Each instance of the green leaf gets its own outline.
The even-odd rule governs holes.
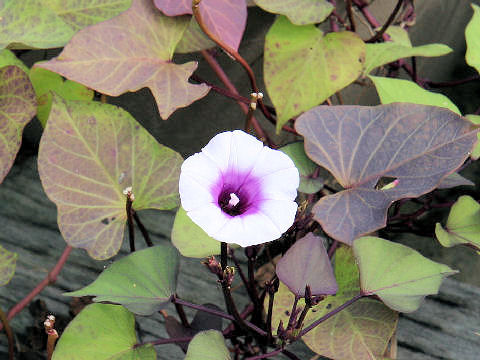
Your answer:
[[[319,178],[314,178],[312,177],[315,171],[318,167],[315,163],[308,158],[305,152],[303,142],[296,142],[286,145],[279,149],[290,157],[299,171],[300,175],[300,185],[298,191],[308,194],[312,194],[317,192],[323,188],[323,179]]]
[[[12,166],[21,144],[23,130],[26,124],[32,119],[35,114],[36,108],[35,93],[26,73],[20,68],[14,65],[11,65],[0,68],[0,182],[1,184]]]
[[[403,28],[400,26],[396,26],[392,25],[387,28],[386,32],[390,37],[392,42],[393,42],[399,45],[410,47],[412,47],[411,41],[410,41],[408,32]]]
[[[353,250],[359,267],[362,292],[366,295],[377,295],[388,307],[401,312],[412,312],[417,310],[425,296],[437,293],[443,279],[458,272],[445,265],[434,262],[424,257],[416,251],[406,246],[375,237],[362,237],[354,241]]]
[[[277,131],[292,117],[321,103],[336,92],[342,89],[354,81],[361,74],[363,61],[365,53],[365,46],[363,42],[356,34],[349,32],[330,33],[324,36],[322,32],[313,25],[300,26],[292,25],[286,17],[280,16],[267,33],[265,44],[264,69],[266,87],[278,114]]]
[[[203,258],[212,255],[220,254],[220,242],[212,238],[205,233],[205,231],[193,222],[182,207],[180,207],[177,212],[172,229],[171,238],[173,244],[183,256],[195,258]]]
[[[0,51],[0,68],[10,65],[14,65],[22,69],[25,73],[29,74],[29,69],[21,60],[16,57],[14,53],[7,49],[4,49]]]
[[[231,359],[229,351],[225,344],[224,338],[221,332],[214,330],[209,330],[198,333],[189,344],[185,360],[229,360]]]
[[[472,160],[477,160],[480,156],[480,132],[478,133],[477,134],[477,141],[472,151],[471,156]],[[480,115],[469,114],[464,116],[475,125],[479,126],[480,124]]]
[[[423,105],[429,105],[447,108],[460,115],[461,114],[457,106],[448,98],[444,95],[427,91],[415,83],[407,80],[372,76],[368,76],[373,82],[376,88],[382,104],[387,104],[395,102],[405,102]]]
[[[334,6],[326,0],[298,0],[294,1],[286,0],[255,0],[255,3],[264,10],[273,13],[285,15],[293,24],[298,25],[316,24],[324,21],[330,14],[334,10]]]
[[[100,274],[98,278],[91,284],[77,291],[67,293],[63,295],[79,297],[84,296],[95,296],[94,302],[109,302],[121,304],[134,313],[140,315],[150,315],[166,306],[175,292],[179,266],[179,256],[177,250],[169,245],[159,245],[135,252],[115,262]]]
[[[58,206],[58,224],[64,238],[71,246],[85,248],[94,259],[106,259],[116,254],[122,244],[126,217],[124,188],[131,187],[135,197],[133,208],[137,211],[149,208],[162,210],[174,208],[178,205],[178,181],[182,159],[179,154],[160,144],[125,111],[115,106],[98,102],[68,101],[54,95],[51,113],[40,143],[38,163],[40,177],[47,196]]]
[[[465,36],[467,47],[465,57],[467,64],[473,67],[480,73],[480,40],[479,36],[480,32],[480,7],[477,5],[472,3],[471,5],[474,12],[472,17],[465,30]]]
[[[186,53],[200,51],[206,49],[212,48],[216,46],[216,44],[206,36],[199,26],[197,22],[194,17],[192,17],[187,28],[178,44],[175,49],[175,53]]]
[[[434,57],[445,55],[451,52],[451,48],[443,44],[431,44],[414,47],[410,47],[391,42],[387,42],[383,43],[366,44],[366,50],[364,74],[367,75],[375,68],[390,63],[399,59],[415,56]]]
[[[58,95],[67,100],[81,100],[88,101],[93,99],[94,94],[93,90],[73,81],[67,80],[64,81],[61,76],[51,71],[36,67],[33,67],[30,72],[30,80],[31,80],[36,93],[38,107],[37,112],[37,117],[42,125],[44,127],[45,127],[50,111],[52,103],[52,93],[49,91],[53,91]]]
[[[34,48],[51,48],[64,46],[79,29],[105,20],[118,14],[129,7],[131,0],[52,0],[48,1],[38,0],[21,1],[13,0],[5,0],[0,3],[0,19],[2,19],[2,32],[0,32],[0,48],[8,46],[15,49]]]
[[[442,245],[446,247],[451,247],[460,244],[468,244],[480,251],[480,204],[470,196],[461,196],[451,208],[445,229],[438,223],[436,224],[435,233],[437,238]]]
[[[16,261],[18,256],[16,253],[9,251],[0,246],[0,286],[6,285],[10,281],[14,274],[16,265]]]
[[[318,326],[308,333],[302,338],[309,348],[318,354],[332,359],[368,360],[375,359],[383,355],[396,327],[399,315],[375,299],[363,298],[353,304]],[[339,286],[339,290],[336,296],[329,296],[315,307],[316,312],[310,312],[309,322],[313,322],[352,298],[360,292],[358,270],[350,247],[343,246],[336,250],[335,259],[335,275]]]
[[[55,348],[52,360],[156,360],[156,352],[151,344],[135,347],[138,341],[135,332],[135,319],[132,313],[122,307],[117,305],[91,304],[84,308],[69,324],[60,338]]]

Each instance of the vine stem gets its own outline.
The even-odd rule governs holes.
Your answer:
[[[236,88],[215,58],[206,50],[203,50],[200,52],[217,76],[231,93],[237,96],[240,96]],[[271,141],[268,136],[260,125],[257,119],[251,114],[250,121],[256,132],[261,139],[265,139],[265,142],[270,146],[274,145]],[[241,101],[237,100],[237,102],[241,108],[245,115],[249,116],[251,109],[248,105]]]
[[[68,244],[54,267],[48,274],[43,281],[38,284],[29,294],[12,308],[8,311],[7,319],[10,320],[14,317],[30,303],[33,299],[36,296],[47,286],[56,282],[57,277],[61,270],[65,264],[73,248]],[[0,330],[4,327],[0,326]]]
[[[361,292],[354,297],[346,302],[325,315],[311,324],[307,327],[302,330],[297,336],[296,339],[300,338],[320,324],[338,313],[354,303],[366,295],[362,294]]]
[[[9,360],[14,360],[14,339],[13,332],[9,324],[7,317],[4,312],[0,309],[0,321],[4,328],[7,336],[8,342],[8,346]]]
[[[256,360],[268,358],[276,355],[282,353],[283,349],[282,348],[278,348],[280,349],[277,349],[268,353],[255,356],[247,358],[245,359],[248,360]]]
[[[135,235],[134,230],[133,215],[133,211],[132,207],[133,201],[131,197],[127,193],[126,208],[127,221],[128,225],[129,237],[130,252],[135,252]]]
[[[225,313],[221,311],[209,308],[201,305],[193,304],[178,298],[174,297],[172,300],[173,304],[177,303],[184,306],[200,311],[204,312],[233,321],[235,321],[234,316]],[[249,328],[257,333],[262,336],[266,336],[268,332],[266,332],[255,325],[251,323],[246,320],[243,320],[244,324]]]
[[[385,23],[379,31],[371,38],[366,41],[366,43],[370,43],[378,41],[385,33],[388,28],[393,22],[395,18],[400,10],[404,0],[398,0],[398,1],[393,11]]]

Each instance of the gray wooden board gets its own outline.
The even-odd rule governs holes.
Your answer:
[[[0,188],[0,244],[9,250],[17,252],[19,256],[15,276],[8,285],[0,288],[0,308],[8,309],[31,291],[34,286],[43,279],[54,265],[65,246],[56,224],[56,209],[43,192],[36,168],[36,157],[31,156],[16,164]],[[480,289],[447,278],[438,295],[428,298],[416,313],[402,315],[398,328],[399,359],[432,359],[473,360],[479,358],[480,348],[480,318]],[[68,316],[70,298],[62,296],[63,292],[79,289],[94,280],[103,267],[109,265],[110,261],[101,262],[90,259],[84,250],[75,249],[54,285],[46,288],[37,298],[45,301],[48,310],[58,315]],[[178,289],[179,295],[189,301],[196,303],[214,303],[222,307],[222,294],[213,276],[207,272],[199,260],[182,258]],[[174,212],[144,211],[139,214],[152,235],[154,242],[168,241]],[[162,324],[164,319],[157,315],[152,317],[139,318],[142,342],[167,336]],[[23,310],[11,323],[15,334],[25,334],[26,328],[33,325],[33,319],[28,310]],[[174,344],[158,347],[159,359],[183,359],[183,353]],[[301,359],[310,359],[314,354],[300,344],[294,344],[295,351]],[[234,293],[241,309],[247,303],[245,292],[241,288]],[[0,335],[0,359],[7,358],[6,337]],[[127,254],[126,243],[118,257]],[[166,310],[173,315],[173,306]],[[193,311],[186,310],[189,316],[193,316]],[[43,359],[38,355],[30,359]]]

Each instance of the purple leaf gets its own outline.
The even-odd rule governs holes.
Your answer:
[[[188,79],[197,67],[197,63],[191,62],[179,66],[171,61],[174,49],[188,25],[188,19],[184,17],[172,18],[163,15],[156,10],[150,0],[134,0],[130,9],[110,20],[85,28],[76,34],[58,57],[38,66],[58,73],[68,78],[108,95],[117,96],[128,91],[136,91],[144,87],[149,87],[155,98],[161,116],[166,120],[177,108],[186,106],[206,95],[209,89],[205,84],[197,85],[189,83]]]
[[[0,68],[0,184],[9,171],[13,163],[21,144],[23,128],[32,119],[36,112],[36,101],[34,91],[27,74],[17,66],[12,65]]]
[[[403,103],[395,103],[375,107],[353,106],[319,106],[307,112],[298,118],[296,124],[297,131],[305,137],[306,152],[313,161],[329,170],[346,190],[333,195],[323,197],[313,208],[314,217],[328,234],[337,240],[351,245],[354,239],[385,226],[387,209],[392,202],[400,198],[417,197],[434,189],[448,175],[457,169],[468,156],[476,140],[477,131],[471,129],[471,124],[458,115],[446,109],[436,107]],[[387,177],[397,179],[399,184],[389,189],[379,191],[374,187],[380,179]]]
[[[437,188],[440,189],[444,189],[451,188],[459,186],[474,186],[475,184],[471,181],[467,179],[459,174],[455,172],[454,172],[443,179]]]
[[[298,240],[286,253],[280,260],[275,268],[279,279],[297,296],[304,297],[306,285],[310,286],[312,295],[326,295],[335,294],[338,288],[330,261],[324,246],[322,238],[315,235],[309,232],[306,236]]]
[[[207,28],[215,35],[225,43],[237,51],[245,28],[247,16],[247,8],[245,0],[202,0],[199,5],[200,13]],[[192,1],[188,0],[154,0],[155,6],[164,13],[169,16],[175,16],[187,14],[192,14]]]

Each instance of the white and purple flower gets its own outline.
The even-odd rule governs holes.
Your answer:
[[[240,130],[224,132],[215,136],[202,150],[186,159],[181,168],[179,187],[181,202],[189,217],[210,236],[219,241],[237,244],[244,247],[263,243],[277,239],[293,224],[297,208],[295,201],[299,184],[299,173],[292,160],[282,152],[263,146],[262,142]]]

